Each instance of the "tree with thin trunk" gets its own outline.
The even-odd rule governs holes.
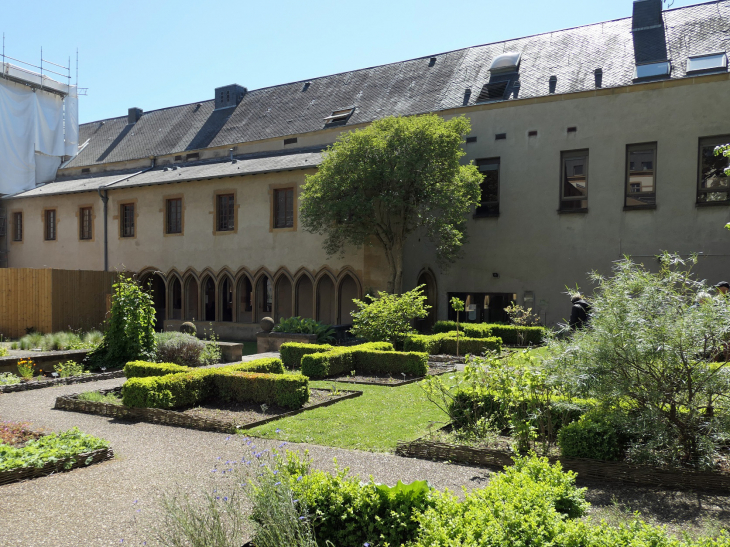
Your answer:
[[[462,144],[470,129],[470,121],[462,116],[446,121],[435,114],[413,117],[391,117],[376,121],[366,128],[341,135],[325,152],[323,161],[316,174],[308,176],[302,192],[300,218],[305,230],[324,236],[324,248],[329,255],[343,254],[347,246],[381,245],[389,265],[388,293],[400,293],[402,286],[404,245],[408,236],[417,230],[424,230],[426,237],[435,245],[439,264],[444,268],[455,261],[466,239],[466,216],[479,201],[482,177],[476,166],[459,164],[463,154]]]

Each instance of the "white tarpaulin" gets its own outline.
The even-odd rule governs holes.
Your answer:
[[[76,156],[75,148],[71,153],[66,151],[64,132],[67,131],[73,140],[78,141],[78,129],[77,102],[68,108],[73,111],[75,119],[69,119],[64,125],[64,99],[59,95],[39,90],[35,92],[29,87],[6,80],[0,79],[0,194],[10,194],[33,188],[38,183],[55,179],[56,170],[64,154]],[[69,149],[75,146],[69,143]]]
[[[78,117],[78,98],[76,86],[70,86],[70,94],[64,99],[65,109],[65,156],[75,157],[78,152],[79,126]]]

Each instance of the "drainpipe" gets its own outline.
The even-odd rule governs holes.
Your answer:
[[[103,204],[104,239],[104,271],[108,271],[109,266],[108,261],[108,188],[118,183],[132,178],[148,171],[155,167],[155,157],[151,155],[151,165],[147,168],[135,173],[126,176],[101,186],[96,189]],[[102,196],[102,191],[104,192]]]

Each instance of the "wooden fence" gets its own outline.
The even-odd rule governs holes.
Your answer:
[[[108,299],[118,274],[114,272],[23,268],[2,268],[0,272],[0,334],[6,338],[15,338],[25,335],[30,328],[45,333],[74,329],[87,330],[98,327],[105,320],[108,309]]]

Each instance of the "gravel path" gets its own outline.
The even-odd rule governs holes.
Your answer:
[[[0,395],[0,419],[32,422],[35,426],[57,431],[77,426],[84,432],[109,440],[117,456],[114,460],[78,470],[0,487],[0,546],[23,546],[84,547],[118,545],[140,545],[136,521],[157,504],[161,492],[183,485],[191,491],[206,483],[217,459],[240,459],[243,454],[239,444],[226,441],[228,435],[143,423],[128,423],[109,418],[52,409],[57,396],[95,389],[106,389],[121,385],[124,378],[77,385],[64,386]],[[485,485],[489,472],[483,469],[429,462],[381,454],[316,446],[291,444],[289,448],[308,449],[316,468],[332,469],[334,456],[341,467],[351,467],[351,472],[366,477],[371,474],[376,481],[391,484],[426,479],[438,489],[460,490],[463,485],[470,489]],[[279,442],[256,439],[257,448],[275,448]]]

